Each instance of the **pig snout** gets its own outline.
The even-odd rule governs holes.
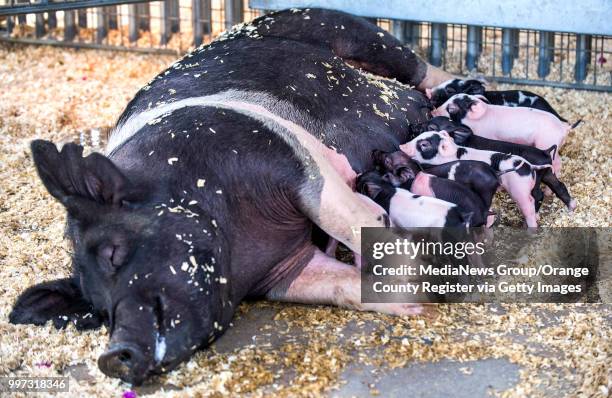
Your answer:
[[[147,363],[146,355],[141,348],[134,344],[126,343],[119,343],[112,346],[98,358],[98,365],[101,371],[106,375],[110,377],[119,378],[124,381],[137,385],[141,384],[147,374],[149,367]]]
[[[133,309],[133,304],[127,304],[127,300],[123,300],[116,308],[114,325],[108,349],[98,358],[98,365],[101,371],[108,376],[117,378],[135,385],[140,385],[155,367],[159,341],[158,326],[155,311],[152,307],[139,306]]]

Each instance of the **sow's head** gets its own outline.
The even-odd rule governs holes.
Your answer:
[[[223,253],[213,249],[219,247],[217,236],[212,233],[203,233],[202,216],[190,210],[186,203],[181,206],[161,205],[154,197],[154,191],[134,184],[106,157],[98,153],[82,157],[83,147],[68,143],[59,152],[53,143],[37,139],[31,146],[34,161],[40,177],[50,194],[62,203],[68,212],[67,230],[74,247],[72,277],[42,283],[28,288],[17,300],[9,316],[12,323],[41,325],[51,319],[58,329],[71,322],[79,329],[97,328],[104,322],[110,331],[109,349],[99,357],[98,365],[105,374],[139,385],[149,375],[170,370],[189,357],[193,351],[208,344],[229,321],[227,280],[222,277]]]

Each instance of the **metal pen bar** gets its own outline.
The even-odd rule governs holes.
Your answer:
[[[139,36],[138,15],[138,9],[136,4],[130,4],[128,7],[128,40],[131,42],[136,42]]]
[[[71,41],[75,39],[76,33],[75,18],[76,16],[75,11],[64,11],[64,41]]]
[[[58,28],[57,27],[57,16],[55,11],[49,11],[47,14],[47,25],[49,30]]]
[[[575,80],[578,82],[582,82],[585,80],[587,72],[587,50],[586,52],[587,44],[587,35],[577,35],[576,40],[576,53],[575,76]]]
[[[81,28],[87,28],[88,25],[87,20],[87,9],[79,9],[78,11],[77,9],[78,23],[78,27]]]
[[[243,5],[242,0],[225,0],[225,29],[230,29],[234,25],[238,24],[242,22],[243,14]]]
[[[201,22],[203,10],[202,9],[202,4],[200,0],[192,0],[192,15],[193,37],[194,45],[197,46],[201,45],[203,41],[203,26]]]
[[[430,53],[429,58],[432,65],[437,67],[441,66],[442,62],[442,49],[443,35],[442,31],[445,26],[444,24],[431,23]]]
[[[22,5],[18,4],[11,6],[0,6],[0,16],[11,15],[19,15],[36,13],[41,12],[68,10],[72,10],[86,8],[91,8],[114,5],[132,3],[144,2],[149,0],[75,0],[71,1],[61,1],[41,3],[38,4],[31,2]]]
[[[46,33],[45,26],[44,14],[42,13],[37,13],[35,16],[35,37],[37,38],[41,38]]]
[[[107,16],[108,26],[109,29],[118,29],[117,11],[117,7],[115,6],[106,6],[108,7],[104,7],[104,12],[105,12]]]
[[[502,75],[509,75],[512,70],[514,62],[514,53],[515,53],[513,44],[514,40],[515,33],[513,29],[504,28],[502,31]]]
[[[417,22],[407,21],[404,25],[404,33],[405,43],[411,47],[411,48],[415,48],[419,46],[419,39],[421,35],[421,25]]]
[[[406,38],[405,37],[405,22],[400,20],[392,20],[391,27],[391,32],[402,44],[405,43]]]
[[[541,30],[539,38],[539,42],[538,49],[539,47],[538,59],[538,75],[540,78],[544,78],[549,75],[550,71],[551,54],[550,47],[550,32],[542,31]]]
[[[466,67],[468,71],[470,71],[476,68],[478,56],[479,56],[479,47],[480,45],[478,37],[482,34],[481,28],[474,26],[469,25],[467,29],[467,40],[466,63]]]
[[[107,36],[108,32],[108,22],[107,15],[103,7],[101,7],[96,10],[96,32],[95,39],[97,44],[102,43]]]

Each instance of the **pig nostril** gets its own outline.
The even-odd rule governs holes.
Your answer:
[[[129,351],[125,350],[125,351],[120,352],[118,356],[119,361],[120,361],[123,363],[130,362],[132,358],[131,354]]]

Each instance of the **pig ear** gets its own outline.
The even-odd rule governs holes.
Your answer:
[[[452,144],[451,145],[452,141],[448,135],[449,134],[445,134],[448,136],[442,138],[439,145],[439,153],[444,157],[448,157],[453,156],[456,151],[456,146],[455,148]],[[444,130],[440,132],[443,133],[447,133]]]
[[[457,145],[464,145],[469,139],[473,134],[472,130],[468,127],[463,125],[460,126],[462,127],[458,127],[451,132],[452,137],[454,141]]]
[[[425,93],[427,97],[427,98],[431,99],[432,97],[433,90],[431,88],[427,88],[425,89]]]
[[[482,101],[488,104],[490,104],[490,101],[483,95],[474,95],[475,97],[480,99]]]
[[[487,108],[487,105],[482,101],[475,101],[471,106],[467,114],[467,118],[472,120],[476,120],[482,118],[486,112]]]
[[[461,111],[460,107],[453,101],[452,101],[447,105],[446,110],[450,118],[454,120],[453,117],[455,115],[460,113]]]
[[[415,156],[416,156],[415,143],[414,145],[414,140],[401,145],[399,146],[400,150],[405,153],[405,154],[411,158]]]
[[[75,281],[71,277],[38,284],[26,289],[17,299],[9,316],[9,321],[14,324],[28,324],[41,325],[52,319],[55,328],[64,328],[69,321],[74,321],[78,329],[89,329],[99,327],[101,323],[101,319],[94,310],[91,304],[84,299]]]
[[[485,87],[484,83],[478,80],[474,79],[470,79],[465,82],[465,87],[463,91],[464,93],[474,95],[484,95],[485,91]]]
[[[128,181],[109,159],[98,153],[93,153],[86,157],[82,157],[83,147],[72,143],[64,145],[60,153],[52,142],[41,140],[36,140],[31,143],[31,148],[35,165],[40,177],[48,191],[62,203],[66,205],[73,199],[77,197],[89,199],[101,204],[120,204],[127,192]]]
[[[382,187],[378,183],[371,181],[365,181],[367,182],[363,182],[359,188],[359,192],[373,199],[382,191]]]

